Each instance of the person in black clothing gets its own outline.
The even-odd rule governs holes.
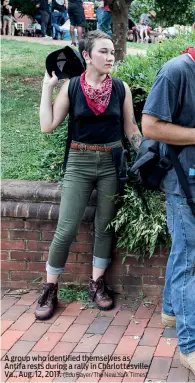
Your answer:
[[[84,32],[85,22],[85,16],[84,11],[83,4],[82,0],[66,0],[66,6],[68,10],[68,13],[70,21],[70,33],[72,41],[71,45],[75,45],[76,47],[75,36],[75,28],[77,28],[78,36],[78,40],[79,42],[82,38],[83,32]]]
[[[97,190],[97,204],[95,222],[95,241],[93,255],[93,265],[92,276],[89,280],[89,290],[90,296],[100,310],[110,310],[113,306],[113,299],[106,287],[104,279],[104,273],[111,260],[113,230],[106,228],[116,214],[116,204],[112,196],[116,194],[118,189],[118,180],[116,167],[114,161],[113,152],[122,152],[122,128],[132,146],[136,151],[141,141],[141,135],[134,118],[131,90],[128,85],[120,80],[110,76],[114,61],[115,53],[113,43],[109,36],[101,31],[97,30],[89,32],[85,39],[79,42],[79,48],[87,66],[86,72],[82,73],[80,77],[73,78],[64,83],[53,105],[52,100],[54,88],[58,82],[57,76],[52,71],[52,79],[46,71],[43,85],[40,109],[40,123],[42,133],[52,133],[64,120],[69,112],[72,122],[71,127],[72,137],[64,181],[57,229],[52,243],[46,268],[47,272],[47,283],[43,284],[43,289],[36,308],[35,315],[37,319],[45,320],[51,317],[54,313],[57,303],[58,277],[63,271],[68,256],[70,245],[75,237],[88,201],[95,186]],[[123,89],[124,97],[120,97],[118,86]],[[76,94],[72,91],[76,84]]]
[[[49,4],[53,1],[51,0],[38,0],[40,1],[36,2],[36,8],[38,8],[40,16],[41,16],[41,27],[42,37],[50,37],[46,35],[47,29],[48,24],[50,15],[49,10]]]
[[[66,8],[65,4],[65,0],[53,0],[52,3],[52,8],[51,21],[53,33],[52,35],[53,39],[57,39],[57,29],[59,29],[54,27],[56,26],[61,26],[66,21],[65,16],[65,12]]]
[[[65,4],[65,0],[53,0],[52,3],[52,15],[51,20],[52,24],[55,24],[60,25],[60,23],[63,16],[64,19],[64,13],[66,8]]]

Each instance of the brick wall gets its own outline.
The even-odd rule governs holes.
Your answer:
[[[32,19],[31,19],[27,16],[26,15],[22,16],[21,17],[21,13],[16,10],[15,13],[15,15],[14,15],[18,23],[19,21],[19,23],[22,22],[24,23],[24,31],[28,26],[28,25],[32,23]]]
[[[2,268],[2,286],[8,288],[39,288],[45,276],[45,265],[48,255],[48,250],[56,227],[59,209],[60,193],[60,186],[57,184],[50,184],[42,182],[12,181],[2,181],[2,229],[1,236],[2,240],[1,244],[2,250],[1,258]],[[167,260],[167,249],[161,248],[157,249],[154,257],[138,262],[134,254],[128,254],[125,249],[117,250],[113,245],[113,261],[106,273],[106,278],[108,282],[116,291],[133,293],[136,291],[152,295],[158,295],[162,289],[164,282],[165,267]],[[60,282],[70,282],[87,283],[91,273],[92,256],[93,246],[93,219],[95,211],[95,194],[93,194],[85,213],[75,241],[71,246],[70,251],[64,274],[60,278]],[[122,256],[127,255],[126,262],[122,265]]]

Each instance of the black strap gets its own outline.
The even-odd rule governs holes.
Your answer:
[[[178,158],[178,153],[176,153],[175,149],[176,148],[168,144],[168,154],[171,161],[175,169],[178,179],[183,190],[188,204],[192,211],[192,214],[195,215],[195,201],[192,196],[187,178]]]
[[[67,164],[70,147],[70,146],[72,139],[72,124],[73,118],[72,107],[74,104],[74,103],[79,85],[80,77],[75,77],[70,80],[68,90],[68,94],[70,102],[69,116],[68,125],[68,133],[66,142],[66,146],[65,150],[63,168],[66,169]]]
[[[113,83],[116,89],[117,93],[119,96],[120,101],[120,105],[121,123],[121,131],[122,141],[125,141],[124,126],[123,111],[123,107],[125,99],[126,93],[123,81],[117,78],[113,78]]]
[[[123,81],[117,78],[113,78],[113,83],[116,89],[118,94],[119,94],[120,100],[120,104],[121,108],[123,108],[124,100],[125,100],[125,96],[126,94],[124,85]]]

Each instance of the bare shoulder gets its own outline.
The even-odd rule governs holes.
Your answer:
[[[129,88],[128,84],[127,84],[124,80],[123,83],[125,87],[125,88]]]
[[[127,83],[123,81],[123,82],[125,89],[126,95],[131,95],[131,91],[128,84]]]
[[[68,80],[65,80],[64,84],[62,85],[61,90],[62,92],[68,94],[68,90],[70,81],[70,79],[66,79]]]

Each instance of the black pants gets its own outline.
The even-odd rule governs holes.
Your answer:
[[[42,36],[44,37],[46,35],[48,22],[49,22],[49,16],[50,16],[48,12],[46,11],[40,10],[41,20],[41,28]]]

